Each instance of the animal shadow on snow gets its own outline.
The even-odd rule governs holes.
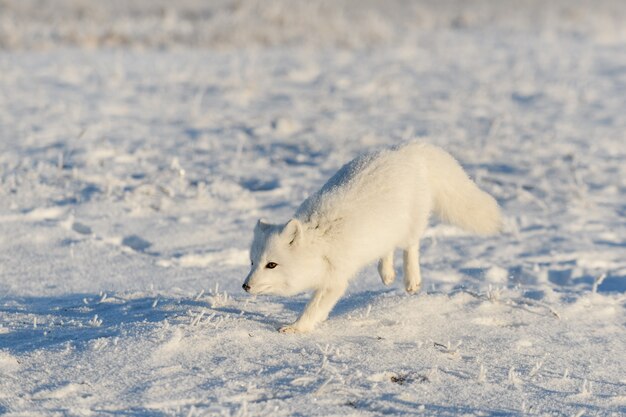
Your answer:
[[[160,322],[169,317],[185,316],[187,310],[203,303],[191,299],[165,298],[144,296],[135,298],[126,298],[116,295],[110,297],[92,294],[70,294],[57,297],[23,297],[0,299],[0,349],[5,349],[18,354],[44,348],[52,348],[59,347],[69,342],[80,348],[90,341],[100,338],[116,337],[124,330],[131,326],[143,323],[147,324]]]
[[[261,297],[256,301],[249,304],[242,302],[236,305],[211,307],[211,311],[226,314],[240,316],[245,319],[259,323],[263,328],[270,329],[277,329],[282,326],[296,320],[300,315],[311,297],[311,294],[303,294],[293,297],[277,297],[273,296],[270,298]],[[348,294],[341,298],[337,304],[330,313],[329,318],[330,322],[335,318],[349,315],[358,310],[363,309],[376,300],[386,295],[395,293],[394,289],[385,288],[378,290],[371,290]],[[279,305],[282,312],[274,314],[268,314],[262,310],[262,306],[268,303]]]
[[[147,325],[159,323],[167,319],[177,321],[189,318],[187,314],[189,310],[209,310],[222,314],[240,315],[243,311],[246,319],[258,322],[264,326],[275,327],[284,324],[285,317],[278,317],[274,320],[256,309],[242,306],[209,306],[206,301],[187,298],[163,298],[154,296],[128,297],[122,294],[114,294],[110,296],[94,294],[69,294],[60,296],[42,297],[8,297],[0,300],[0,349],[6,349],[15,354],[24,354],[35,350],[60,348],[69,343],[79,349],[84,348],[92,340],[119,336],[124,331],[143,324]],[[389,290],[359,292],[343,297],[331,314],[331,318],[343,316],[363,307]],[[274,301],[281,303],[291,319],[295,320],[308,301],[308,297],[303,297],[278,299]]]
[[[376,290],[369,290],[352,293],[348,293],[342,297],[330,313],[329,320],[338,317],[349,315],[358,310],[366,307],[373,302],[387,295],[397,293],[393,288],[383,288]],[[294,314],[293,321],[300,315],[310,298],[310,294],[300,296],[296,298],[281,298],[276,302],[280,302],[284,308],[290,311]]]
[[[389,288],[382,288],[377,290],[370,290],[348,294],[341,299],[330,314],[330,318],[335,317],[349,315],[357,310],[365,308],[373,302],[387,295],[396,293],[396,290]]]

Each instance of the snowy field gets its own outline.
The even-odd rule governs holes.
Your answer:
[[[528,1],[360,2],[214,1],[36,1],[0,0],[0,414],[11,416],[338,416],[420,415],[461,416],[622,416],[626,414],[626,4],[618,1]],[[404,293],[401,281],[384,288],[373,265],[362,271],[326,322],[309,335],[285,335],[275,329],[295,319],[308,298],[250,297],[240,289],[249,268],[248,247],[257,218],[286,222],[303,199],[358,153],[410,140],[439,144],[455,155],[479,185],[497,198],[505,215],[505,233],[491,239],[467,235],[451,226],[433,223],[422,243],[423,292],[412,297]]]

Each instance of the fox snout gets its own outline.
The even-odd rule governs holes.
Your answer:
[[[252,277],[253,272],[252,269],[245,279],[243,284],[242,286],[243,290],[244,290],[249,293],[251,292],[252,287],[250,284]]]

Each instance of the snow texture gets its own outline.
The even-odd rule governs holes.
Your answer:
[[[60,1],[0,0],[0,413],[8,416],[99,415],[265,416],[492,415],[620,416],[626,414],[626,28],[626,6],[620,1],[446,1],[442,2],[272,1]],[[249,267],[248,248],[257,218],[282,223],[342,165],[360,153],[413,139],[440,145],[456,156],[479,186],[497,198],[505,217],[505,233],[489,238],[468,235],[451,226],[434,222],[422,244],[423,291],[416,296],[405,295],[400,279],[391,289],[381,285],[374,265],[363,270],[325,323],[309,335],[280,335],[275,329],[294,320],[308,298],[249,297],[240,288]]]

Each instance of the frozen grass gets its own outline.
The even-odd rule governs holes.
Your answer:
[[[88,2],[85,17],[54,28],[82,33],[105,28],[90,21],[136,7],[126,18],[129,39],[112,49],[85,50],[90,45],[52,34],[47,17],[78,5],[70,1],[33,10],[30,2],[1,2],[0,33],[5,34],[11,13],[28,21],[10,30],[16,40],[0,54],[0,413],[11,415],[449,415],[620,415],[626,412],[625,318],[626,297],[626,116],[626,46],[612,22],[624,13],[619,3],[603,2],[593,11],[573,2],[570,10],[585,10],[578,23],[568,26],[567,13],[555,20],[530,19],[523,16],[546,16],[564,5],[556,1],[547,10],[529,2],[515,19],[489,2],[465,12],[469,17],[451,24],[459,9],[412,2],[410,10],[428,10],[431,17],[415,27],[405,23],[412,18],[399,2],[382,10],[374,2],[359,12],[351,44],[344,43],[345,27],[324,32],[320,41],[288,34],[298,15],[316,6],[320,13],[348,17],[324,2],[273,9],[286,19],[284,31],[246,16],[237,36],[220,45],[167,35],[165,51],[128,49],[155,46],[141,28],[161,3],[119,2],[94,15]],[[247,248],[257,217],[284,222],[302,200],[342,164],[364,150],[415,138],[441,145],[455,154],[478,183],[499,199],[506,216],[506,232],[495,238],[472,238],[447,225],[433,225],[421,247],[425,290],[415,297],[381,285],[374,266],[363,271],[327,321],[311,335],[279,335],[275,328],[294,319],[307,298],[248,297],[239,289],[248,268]],[[173,11],[173,30],[182,30],[186,7],[202,7],[189,1]],[[367,46],[368,32],[388,34]],[[274,34],[265,48],[259,28]],[[222,13],[230,2],[210,3]],[[312,16],[311,26],[330,21]],[[260,6],[244,1],[242,11]]]

